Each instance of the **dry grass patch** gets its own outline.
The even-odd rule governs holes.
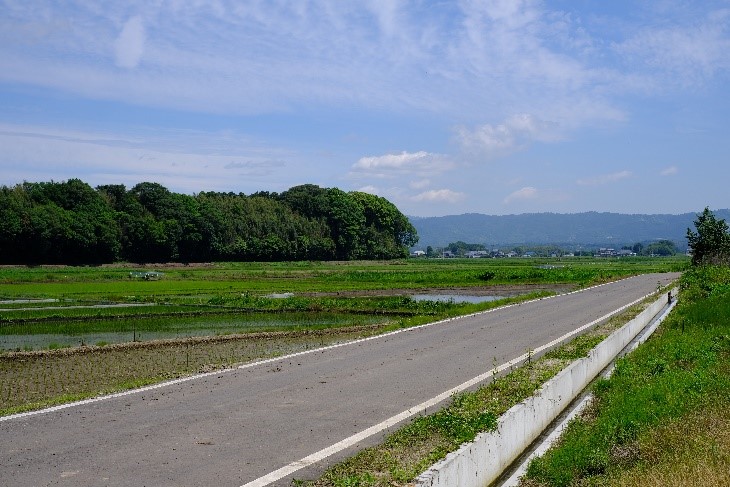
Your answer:
[[[632,467],[600,484],[609,487],[723,487],[730,485],[730,409],[723,407],[695,411],[685,417],[658,428],[641,437],[633,446],[635,453]]]

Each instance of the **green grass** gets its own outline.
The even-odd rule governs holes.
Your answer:
[[[598,381],[594,388],[596,398],[589,412],[582,418],[570,424],[559,444],[544,456],[532,462],[528,469],[529,485],[561,486],[580,485],[609,485],[630,470],[650,469],[660,455],[647,453],[646,438],[664,428],[680,425],[700,411],[727,411],[730,391],[730,316],[730,270],[718,268],[697,269],[685,274],[681,282],[683,293],[675,310],[650,340],[630,355],[619,361],[611,379]],[[728,461],[726,454],[719,468],[727,471]],[[687,457],[685,469],[692,470],[694,461]],[[671,443],[659,448],[669,453],[674,447]]]
[[[398,261],[262,263],[221,263],[163,268],[164,276],[158,282],[129,278],[129,272],[143,268],[126,266],[82,267],[0,267],[0,299],[21,298],[64,298],[121,301],[133,299],[152,300],[168,297],[196,296],[250,293],[259,294],[273,292],[335,292],[339,291],[483,286],[489,284],[566,283],[581,286],[648,272],[662,272],[684,270],[689,260],[685,257],[663,258],[636,258],[619,259],[567,258],[561,259],[411,259]],[[557,267],[550,269],[538,268],[545,263]]]

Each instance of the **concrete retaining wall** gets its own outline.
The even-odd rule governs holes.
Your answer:
[[[511,408],[499,418],[497,428],[494,432],[482,433],[472,442],[464,445],[418,477],[416,487],[484,487],[495,481],[541,433],[637,335],[661,310],[667,303],[667,296],[662,296],[631,321],[611,334],[585,357],[573,363],[545,384],[531,397]]]

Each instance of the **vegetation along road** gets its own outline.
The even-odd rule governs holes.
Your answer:
[[[301,459],[318,459],[327,448],[413,408],[511,359],[551,341],[648,294],[678,277],[677,273],[642,275],[573,293],[509,307],[322,350],[263,362],[71,407],[0,418],[0,477],[6,485],[222,485],[288,485],[292,477],[309,478],[329,463],[382,436],[378,431],[368,438],[355,436],[353,446],[299,471]]]

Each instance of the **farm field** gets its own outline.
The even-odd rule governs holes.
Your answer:
[[[55,404],[263,358],[270,357],[494,307],[508,302],[563,292],[640,273],[683,270],[687,264],[686,258],[637,258],[621,260],[572,258],[568,259],[415,259],[379,262],[228,263],[176,265],[73,267],[0,267],[0,413],[5,414]],[[458,302],[457,296],[484,297],[483,302]],[[154,279],[137,278],[145,271],[160,272]],[[434,295],[429,300],[415,299],[422,294]]]

